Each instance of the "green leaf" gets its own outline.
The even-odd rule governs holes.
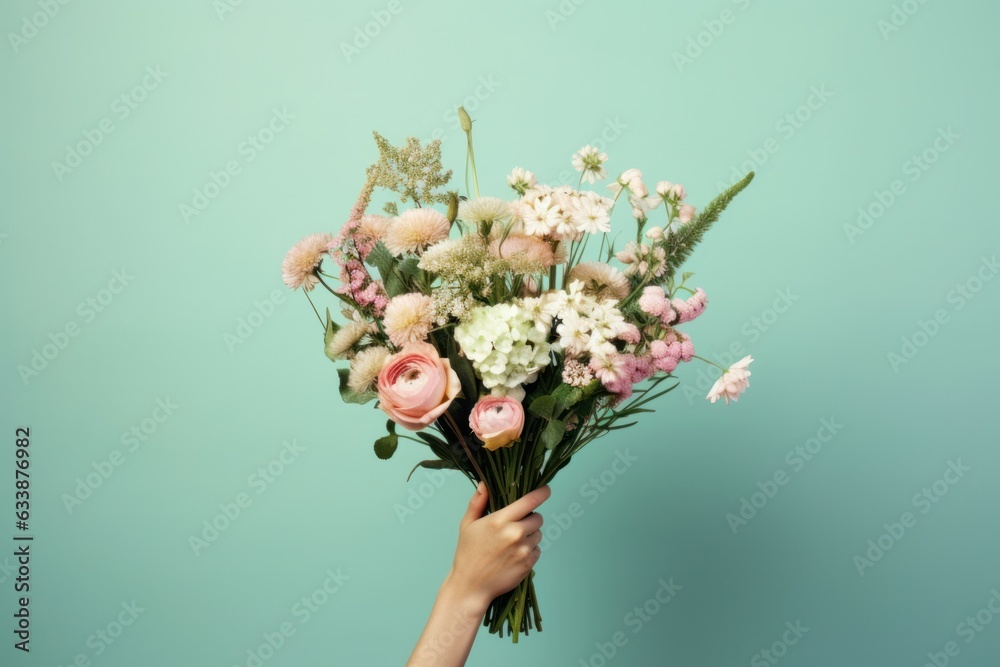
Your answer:
[[[395,434],[396,433],[395,429],[396,425],[394,421],[392,419],[388,419],[386,423],[386,427],[387,431],[391,434]]]
[[[453,462],[440,459],[434,459],[430,460],[425,460],[420,462],[412,469],[407,478],[408,482],[413,474],[418,468],[422,468],[435,470],[450,469],[454,470],[457,469]]]
[[[682,283],[685,283],[690,277],[694,275],[694,272],[684,272],[682,275]]]
[[[348,383],[349,369],[339,368],[338,372],[340,383],[340,393],[341,397],[346,403],[357,404],[365,404],[377,397],[376,392],[371,391],[360,394],[356,393],[349,388]]]
[[[461,355],[458,345],[454,338],[449,335],[447,346],[447,356],[451,366],[458,376],[460,380],[463,395],[470,403],[474,403],[478,398],[478,386],[474,369],[470,361],[465,357]]]
[[[451,455],[451,447],[447,442],[429,433],[421,431],[415,434],[428,445],[433,453],[442,459],[448,459]]]
[[[550,420],[553,418],[556,405],[556,399],[551,395],[543,395],[533,400],[529,407],[529,411],[534,414],[545,419]]]
[[[551,394],[555,402],[553,416],[560,416],[566,409],[570,408],[580,401],[583,397],[583,393],[581,389],[564,383],[561,383]]]
[[[375,267],[379,270],[380,274],[384,271],[388,272],[396,261],[394,256],[389,252],[384,243],[380,242],[374,246],[365,259],[365,263]]]
[[[540,443],[547,449],[551,449],[561,442],[566,432],[566,427],[565,422],[558,420],[551,420],[542,432],[540,436]]]
[[[397,268],[397,258],[379,241],[365,259],[366,263],[376,267],[382,280],[387,294],[390,298],[408,291],[405,283]]]
[[[324,338],[324,352],[329,359],[333,361],[338,361],[340,360],[330,354],[329,347],[331,340],[340,328],[340,326],[333,321],[330,315],[329,309],[327,307],[326,312],[327,321],[326,324],[326,330]]]
[[[398,436],[395,434],[390,434],[376,440],[374,444],[374,450],[377,457],[383,460],[390,459],[398,447]]]
[[[421,431],[414,434],[418,437],[423,440],[430,445],[442,445],[446,446],[448,444],[440,438],[424,431]]]
[[[399,263],[396,268],[401,277],[402,277],[409,282],[422,271],[418,268],[419,259],[415,257],[410,257]]]

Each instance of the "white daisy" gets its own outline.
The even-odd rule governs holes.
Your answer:
[[[602,164],[608,160],[607,154],[600,152],[594,147],[587,145],[575,153],[572,157],[572,162],[573,166],[577,171],[582,172],[582,180],[592,184],[597,180],[602,180],[608,175]]]
[[[608,210],[602,204],[595,202],[593,198],[587,197],[580,197],[575,201],[572,216],[572,220],[578,231],[593,234],[610,231],[610,216]]]
[[[549,234],[561,221],[562,216],[559,208],[553,205],[551,198],[547,195],[543,195],[522,206],[521,217],[525,232],[530,235],[541,236]]]

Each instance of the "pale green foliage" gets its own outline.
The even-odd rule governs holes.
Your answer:
[[[399,147],[392,146],[387,139],[375,131],[374,136],[379,152],[379,160],[367,169],[369,176],[374,175],[375,185],[397,193],[402,203],[413,201],[419,205],[427,205],[435,203],[447,204],[450,196],[443,189],[451,178],[452,170],[444,170],[441,161],[440,140],[434,140],[424,146],[414,137],[408,137],[404,145]],[[397,209],[393,201],[391,208],[387,204],[386,211],[392,215],[396,215]]]

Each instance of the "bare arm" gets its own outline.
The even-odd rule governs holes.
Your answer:
[[[510,505],[484,517],[489,495],[481,482],[461,522],[458,545],[453,565],[440,588],[427,624],[406,667],[460,667],[464,666],[489,603],[497,596],[514,588],[532,569],[540,555],[542,517],[533,511],[552,494],[547,485],[529,493]]]

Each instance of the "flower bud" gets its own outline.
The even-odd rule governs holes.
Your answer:
[[[467,133],[471,132],[472,128],[472,121],[469,115],[466,111],[463,106],[458,106],[458,115],[462,129]]]

